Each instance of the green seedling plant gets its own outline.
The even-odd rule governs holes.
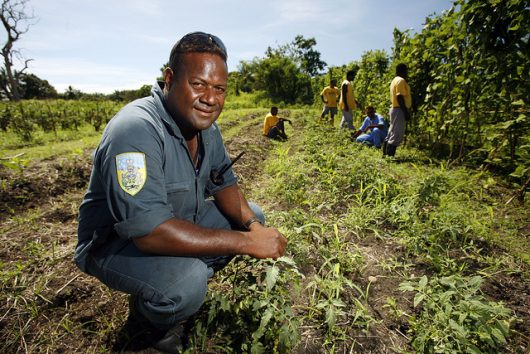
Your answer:
[[[225,270],[226,280],[231,279],[232,289],[228,290],[221,280],[218,288],[212,288],[206,303],[207,313],[202,315],[196,322],[194,326],[194,346],[204,352],[210,344],[206,340],[213,334],[223,333],[222,341],[213,345],[224,347],[226,352],[271,353],[282,353],[287,352],[297,344],[299,340],[298,328],[299,320],[293,310],[290,300],[291,292],[296,293],[301,277],[294,262],[285,256],[276,260],[261,261],[249,259],[231,267],[232,272]]]
[[[341,270],[341,266],[336,257],[331,256],[325,260],[318,273],[307,285],[307,290],[309,291],[310,307],[309,318],[318,315],[316,318],[323,318],[326,328],[328,339],[340,334],[344,334],[344,328],[336,326],[339,320],[349,322],[353,325],[367,329],[374,320],[370,315],[366,305],[368,298],[369,287],[364,291],[352,281],[345,276]]]
[[[510,324],[513,319],[511,311],[499,303],[487,300],[479,290],[484,278],[478,276],[468,277],[456,274],[445,277],[431,277],[423,276],[418,280],[405,281],[400,284],[400,290],[406,292],[414,292],[413,304],[419,313],[410,317],[410,333],[413,339],[411,344],[418,352],[427,353],[469,353],[500,352],[507,342]]]

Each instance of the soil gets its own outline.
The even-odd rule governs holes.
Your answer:
[[[86,151],[75,159],[62,158],[35,163],[20,172],[0,167],[0,193],[0,255],[2,270],[3,301],[0,305],[0,342],[4,352],[48,352],[61,353],[112,352],[116,350],[120,330],[124,324],[128,312],[126,295],[110,290],[93,278],[81,273],[73,263],[73,253],[76,242],[77,210],[90,176],[92,151]],[[348,335],[355,339],[357,343],[337,343],[335,352],[390,353],[411,351],[406,318],[393,316],[386,302],[389,297],[396,298],[399,309],[410,314],[414,313],[411,297],[397,289],[402,279],[392,270],[381,265],[391,257],[398,263],[405,251],[394,240],[374,236],[355,241],[367,263],[363,269],[350,275],[353,280],[364,288],[370,283],[369,309],[376,322],[367,333],[357,329],[350,329]],[[527,352],[530,333],[530,285],[518,272],[499,272],[488,278],[483,287],[484,293],[493,300],[502,302],[514,312],[519,320],[511,326],[517,331],[506,352],[511,353]],[[226,141],[227,150],[232,158],[244,150],[245,154],[234,166],[244,192],[250,189],[273,143],[261,135],[261,123],[257,120],[241,135]],[[301,328],[302,340],[295,353],[324,353],[322,346],[324,338],[323,328]],[[423,263],[415,263],[406,270],[419,277],[429,271]],[[299,270],[307,275],[312,275],[317,267],[309,261]],[[503,249],[490,249],[492,256],[502,256]],[[14,271],[18,266],[19,274],[6,276],[4,270]]]

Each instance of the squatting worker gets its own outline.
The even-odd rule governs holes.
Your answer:
[[[270,112],[266,116],[264,120],[263,127],[263,135],[269,138],[283,141],[289,139],[285,132],[285,121],[292,125],[291,121],[285,118],[278,117],[278,107],[272,105]]]
[[[412,100],[410,87],[407,82],[408,74],[408,70],[406,64],[401,63],[396,66],[396,75],[392,81],[390,87],[391,108],[389,113],[390,117],[390,126],[387,137],[383,144],[383,155],[394,156],[397,148],[401,143],[405,134],[406,122],[410,117],[410,111],[412,104]]]
[[[131,294],[129,319],[139,322],[150,329],[152,346],[163,351],[177,351],[182,336],[181,323],[200,308],[205,298],[208,278],[227,264],[234,255],[247,255],[257,258],[278,258],[284,254],[287,240],[277,229],[264,226],[264,216],[259,207],[244,198],[231,167],[224,174],[222,183],[216,186],[210,178],[212,170],[218,171],[230,164],[216,120],[222,111],[227,89],[227,52],[220,38],[210,34],[195,32],[184,36],[174,45],[161,83],[153,85],[151,96],[134,101],[117,113],[108,124],[94,155],[94,164],[87,192],[79,210],[78,244],[75,253],[75,260],[80,269],[113,288]]]

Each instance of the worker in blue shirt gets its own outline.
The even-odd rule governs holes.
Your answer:
[[[374,146],[379,149],[387,134],[387,128],[386,123],[383,117],[377,113],[373,106],[368,106],[365,111],[366,115],[367,115],[358,131],[352,134],[352,140],[355,139],[359,143],[363,143],[369,146]]]
[[[129,294],[129,322],[148,335],[149,346],[165,352],[177,352],[182,349],[183,333],[182,322],[200,309],[205,298],[208,278],[225,266],[234,255],[247,255],[257,258],[278,258],[284,254],[287,240],[277,229],[264,226],[264,214],[257,205],[247,202],[238,185],[216,121],[224,105],[228,77],[226,48],[217,36],[201,32],[194,32],[184,36],[174,45],[161,83],[154,84],[151,96],[134,101],[123,108],[107,125],[94,155],[94,163],[88,189],[79,210],[78,242],[75,253],[75,261],[79,268],[112,288]]]

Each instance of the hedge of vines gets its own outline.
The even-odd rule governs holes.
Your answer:
[[[486,166],[495,167],[525,181],[530,173],[530,122],[528,104],[530,97],[530,2],[526,0],[457,0],[450,10],[439,16],[428,18],[422,32],[413,35],[408,32],[395,31],[393,63],[403,62],[409,65],[410,84],[414,92],[415,109],[414,118],[409,125],[409,134],[423,146],[447,146],[452,157],[478,161]]]

